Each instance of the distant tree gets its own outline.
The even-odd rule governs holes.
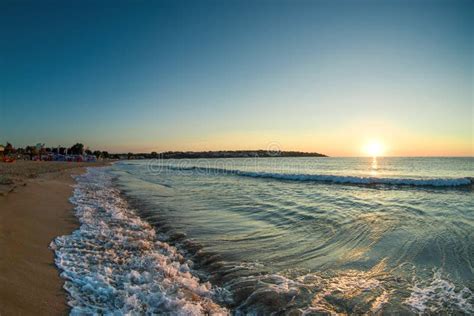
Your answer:
[[[80,143],[77,143],[70,148],[70,153],[74,155],[82,155],[84,152],[84,145]]]
[[[90,149],[86,149],[85,152],[85,154],[90,155],[92,155],[92,151]]]
[[[7,142],[6,146],[4,148],[4,155],[7,155],[15,153],[15,150],[11,143]]]
[[[158,153],[153,151],[152,153],[151,151],[151,158],[158,158]]]
[[[133,153],[129,152],[127,155],[128,159],[130,160],[133,155]]]
[[[45,144],[39,144],[37,146],[39,145],[38,152],[39,150],[39,155],[41,156],[46,154],[47,152],[45,146]]]
[[[63,147],[59,147],[59,154],[61,155],[65,155],[66,153],[67,148]]]
[[[98,160],[101,156],[102,154],[102,152],[97,150],[93,152],[93,154]]]
[[[109,157],[109,153],[106,151],[102,151],[101,155],[102,155],[103,158],[108,159]]]
[[[38,154],[37,150],[35,146],[26,146],[25,149],[25,153],[29,155],[31,161],[34,158],[32,157]]]

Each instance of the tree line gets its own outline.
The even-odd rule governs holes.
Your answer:
[[[103,151],[97,150],[93,151],[87,148],[81,143],[77,143],[69,147],[64,147],[60,146],[56,147],[47,147],[43,144],[39,144],[34,146],[30,146],[22,147],[15,148],[11,143],[7,142],[4,148],[3,154],[6,156],[17,155],[25,155],[30,157],[31,160],[35,156],[39,156],[51,154],[60,155],[94,155],[97,159],[101,158],[108,159],[111,155],[107,151]]]
[[[97,150],[93,151],[86,147],[81,143],[77,143],[69,147],[45,147],[44,144],[38,144],[35,146],[27,146],[23,148],[15,148],[8,142],[4,148],[4,155],[28,155],[32,160],[33,157],[51,154],[60,155],[92,155],[99,159],[162,159],[191,159],[214,158],[238,158],[261,157],[327,157],[326,155],[314,152],[282,151],[274,152],[263,150],[235,150],[213,151],[191,152],[193,151],[170,151],[158,153],[157,152],[145,153],[120,153],[110,154],[106,151]]]

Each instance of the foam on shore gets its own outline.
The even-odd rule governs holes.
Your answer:
[[[203,283],[191,273],[192,262],[188,261],[173,247],[166,243],[158,241],[155,230],[147,223],[140,219],[129,207],[127,203],[111,185],[112,177],[103,169],[90,169],[86,174],[76,177],[77,182],[71,202],[75,205],[76,214],[82,226],[70,235],[58,237],[50,244],[55,253],[55,263],[61,271],[61,277],[66,280],[64,287],[69,294],[69,302],[72,315],[87,314],[138,313],[136,314],[169,313],[176,315],[199,315],[203,314],[226,315],[228,311],[216,303],[215,299],[220,291],[208,283]]]

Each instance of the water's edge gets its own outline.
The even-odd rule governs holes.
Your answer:
[[[208,282],[201,282],[191,271],[193,263],[187,260],[172,246],[157,239],[156,232],[150,225],[139,218],[124,199],[120,197],[119,191],[111,186],[112,177],[103,171],[104,168],[88,168],[86,174],[74,177],[77,181],[70,201],[75,207],[75,213],[82,225],[70,235],[57,237],[49,246],[55,251],[55,264],[61,272],[60,276],[65,280],[64,288],[68,294],[68,304],[71,308],[71,314],[118,313],[150,313],[192,315],[209,313],[223,315],[229,312],[215,301],[220,292]]]

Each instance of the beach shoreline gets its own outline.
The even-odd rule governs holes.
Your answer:
[[[79,225],[73,211],[73,205],[68,201],[72,194],[74,180],[72,176],[85,172],[86,167],[106,166],[107,162],[91,163],[67,163],[19,161],[13,164],[0,164],[0,175],[3,181],[0,200],[0,315],[15,315],[24,314],[47,315],[62,315],[67,314],[69,309],[66,303],[66,293],[63,289],[64,280],[59,277],[59,271],[54,264],[54,253],[48,246],[55,237],[72,233]]]

